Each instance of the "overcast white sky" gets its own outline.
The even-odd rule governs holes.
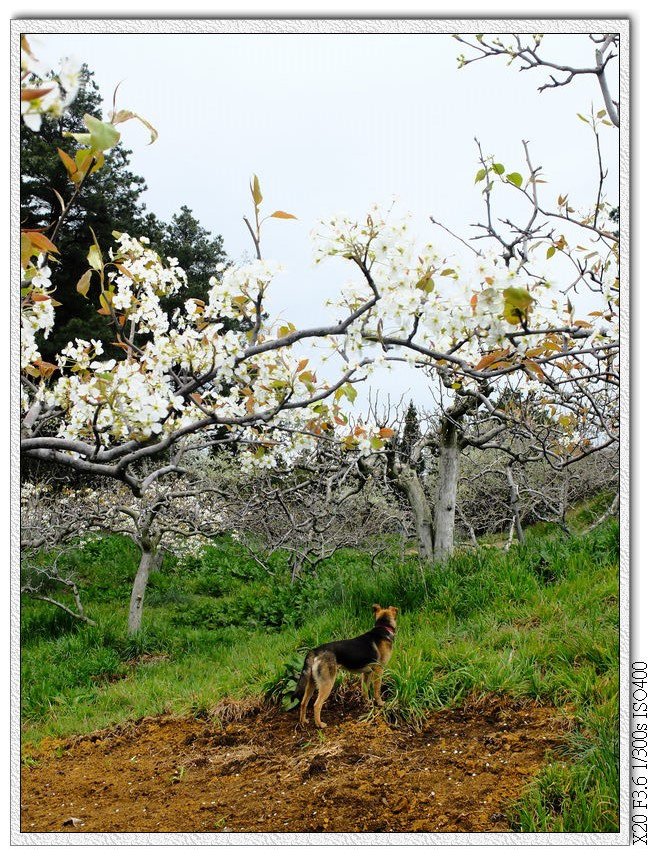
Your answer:
[[[477,63],[459,71],[455,60],[462,47],[448,35],[345,34],[341,35],[176,35],[47,35],[34,42],[36,56],[55,67],[61,57],[71,54],[90,65],[106,101],[121,80],[117,105],[140,112],[156,126],[161,137],[149,147],[145,130],[135,124],[122,125],[124,143],[133,149],[132,167],[147,180],[146,206],[165,220],[183,204],[189,205],[206,228],[223,235],[228,253],[236,259],[252,250],[241,215],[250,212],[249,178],[254,171],[260,176],[265,208],[290,210],[300,221],[268,221],[263,239],[263,254],[287,264],[287,273],[276,281],[270,306],[301,327],[322,320],[324,299],[335,295],[342,280],[356,276],[352,265],[334,263],[312,268],[308,235],[317,218],[338,210],[361,215],[369,204],[398,198],[402,209],[414,214],[420,238],[436,240],[442,250],[463,251],[427,221],[430,214],[467,237],[469,224],[482,218],[480,191],[474,184],[477,154],[474,137],[510,171],[525,173],[521,139],[529,140],[534,162],[545,167],[550,200],[569,190],[575,200],[591,200],[597,175],[590,129],[575,116],[601,106],[600,92],[593,77],[576,78],[570,87],[537,93],[546,76],[536,71],[521,73],[499,60]],[[545,38],[546,51],[568,64],[592,64],[593,48],[585,37],[550,35]],[[419,402],[426,402],[428,384],[414,372],[402,368],[374,383],[395,397],[406,391]],[[617,197],[618,135],[613,131],[603,139],[604,158],[611,169],[607,184],[611,199]]]

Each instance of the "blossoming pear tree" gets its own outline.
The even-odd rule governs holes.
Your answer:
[[[55,233],[23,232],[23,383],[22,450],[34,458],[126,483],[137,496],[167,474],[181,471],[180,455],[190,442],[214,440],[238,444],[244,467],[276,465],[278,452],[286,456],[311,446],[314,436],[336,434],[343,448],[364,454],[383,449],[391,430],[350,426],[343,407],[356,396],[355,384],[388,363],[427,369],[448,391],[440,432],[434,558],[444,558],[452,550],[460,421],[480,408],[497,418],[499,393],[518,374],[522,389],[536,393],[571,441],[557,459],[571,459],[602,443],[574,440],[584,412],[600,418],[604,409],[589,387],[595,381],[606,390],[616,381],[617,239],[602,192],[603,170],[594,209],[578,214],[567,193],[559,196],[555,207],[541,201],[541,169],[533,167],[525,143],[526,169],[511,170],[479,149],[480,167],[475,181],[482,184],[487,216],[480,230],[488,249],[473,248],[473,263],[442,253],[430,242],[417,242],[410,218],[375,205],[359,219],[343,214],[322,220],[313,233],[316,262],[333,256],[348,260],[357,274],[332,301],[334,321],[303,330],[269,316],[266,302],[281,265],[262,256],[261,227],[266,218],[293,219],[292,214],[276,210],[264,217],[259,179],[252,180],[253,219],[247,222],[257,256],[252,262],[215,270],[206,302],[189,300],[171,316],[162,310],[160,299],[173,297],[186,278],[174,258],[161,260],[144,239],[117,233],[112,248],[89,247],[87,272],[79,275],[78,289],[112,325],[121,358],[104,360],[105,347],[98,341],[71,340],[52,365],[40,358],[37,337],[53,328],[56,303],[47,261],[56,254]],[[78,186],[120,136],[114,124],[136,116],[131,112],[113,112],[110,123],[87,117],[87,153],[67,164],[72,182]],[[496,191],[523,196],[532,212],[520,226],[508,215],[498,225],[494,215]],[[300,348],[314,343],[339,366],[332,382],[322,379]],[[585,318],[577,316],[577,299],[584,288],[594,300]],[[591,121],[596,139],[606,118],[598,112]]]
[[[590,316],[603,324],[577,319],[571,297],[576,279],[567,286],[551,283],[548,248],[568,247],[568,241],[552,235],[545,240],[542,261],[533,258],[534,249],[529,248],[524,267],[511,266],[501,258],[480,257],[477,272],[468,278],[448,257],[441,258],[430,244],[416,249],[406,221],[389,222],[376,210],[364,220],[354,221],[346,217],[325,222],[316,233],[318,259],[331,255],[352,259],[364,277],[344,287],[343,305],[353,311],[363,303],[365,285],[370,277],[379,295],[377,302],[348,328],[337,347],[347,358],[368,357],[368,344],[375,346],[372,366],[401,362],[425,368],[439,380],[450,395],[444,409],[439,440],[438,484],[432,557],[442,559],[452,550],[461,418],[484,408],[492,419],[500,412],[491,394],[501,392],[516,375],[519,393],[537,392],[568,435],[585,413],[612,412],[616,404],[596,399],[586,384],[590,382],[609,394],[616,379],[616,354],[618,350],[615,321],[616,297],[615,244],[592,265],[596,270],[581,277],[591,282],[594,277],[606,284],[594,296]],[[563,454],[553,454],[559,459],[573,459],[606,442],[571,438]],[[611,417],[604,434],[608,443],[615,430],[615,417]],[[523,238],[538,250],[536,233],[532,230]],[[538,182],[534,174],[523,190]]]
[[[159,477],[178,470],[177,454],[166,464],[138,477],[136,465],[181,446],[184,439],[215,427],[223,430],[226,440],[246,439],[242,463],[273,461],[273,448],[286,444],[288,428],[314,434],[344,422],[340,402],[353,400],[365,361],[342,369],[333,383],[320,380],[307,359],[296,353],[300,343],[339,335],[378,300],[372,289],[365,304],[336,322],[300,331],[290,322],[268,320],[264,300],[281,265],[261,257],[260,231],[264,218],[289,219],[296,218],[279,209],[264,217],[259,210],[263,200],[257,176],[251,184],[255,218],[249,224],[258,257],[252,263],[215,270],[207,302],[190,300],[171,317],[160,307],[162,298],[173,298],[187,278],[175,259],[163,260],[149,248],[148,240],[115,232],[115,246],[103,251],[95,241],[88,251],[88,270],[79,276],[78,292],[97,303],[97,313],[112,322],[116,345],[124,354],[119,360],[103,358],[105,347],[99,340],[73,339],[58,355],[56,365],[41,358],[38,337],[47,337],[55,323],[55,291],[48,262],[58,254],[55,235],[88,176],[103,166],[104,153],[119,141],[118,123],[137,118],[156,136],[150,124],[131,111],[114,109],[108,122],[86,115],[87,133],[73,133],[82,146],[73,156],[59,152],[75,190],[66,202],[61,196],[61,215],[49,231],[21,230],[21,347],[22,393],[21,448],[31,457],[99,476],[120,479],[140,496]],[[34,67],[30,47],[24,42],[23,116],[35,130],[41,113],[62,111],[63,101],[43,98],[59,88],[56,80],[39,78],[33,88]],[[273,421],[287,415],[283,431],[273,431]],[[310,441],[294,437],[297,448]]]
[[[535,431],[526,428],[533,459],[541,455],[560,468],[618,440],[618,308],[619,281],[618,206],[604,198],[606,173],[600,143],[601,132],[618,124],[618,114],[605,77],[605,67],[614,56],[616,37],[595,37],[597,67],[582,70],[540,62],[538,35],[529,48],[515,35],[516,48],[505,48],[498,37],[487,50],[484,36],[476,36],[478,59],[502,54],[523,59],[528,67],[543,65],[567,72],[566,85],[577,74],[593,73],[597,77],[607,105],[589,117],[577,116],[592,129],[597,170],[593,203],[579,207],[569,194],[560,192],[555,203],[543,195],[544,174],[531,160],[528,142],[523,142],[524,168],[508,169],[494,157],[485,155],[478,140],[480,166],[474,181],[481,184],[486,214],[470,244],[432,217],[431,222],[453,236],[474,258],[474,274],[437,255],[431,245],[415,252],[405,221],[391,226],[371,214],[366,225],[343,218],[323,224],[318,234],[318,258],[335,255],[358,261],[361,249],[366,251],[365,271],[370,260],[382,299],[351,330],[346,351],[360,350],[368,341],[380,345],[384,363],[405,362],[425,368],[447,393],[440,406],[442,417],[438,439],[438,480],[432,538],[419,547],[433,550],[432,559],[443,559],[452,551],[459,454],[462,447],[494,445],[509,426],[524,426],[520,400],[511,400],[507,394],[537,395],[548,420]],[[347,287],[346,303],[351,309],[362,298],[363,280]],[[464,419],[486,419],[487,429],[464,434]],[[529,211],[523,220],[512,215],[521,212],[521,201]],[[506,213],[497,219],[497,201]],[[520,196],[520,203],[505,197]]]

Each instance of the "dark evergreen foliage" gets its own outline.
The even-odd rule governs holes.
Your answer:
[[[97,298],[93,291],[85,299],[76,289],[77,282],[88,266],[86,256],[93,241],[91,227],[104,253],[115,242],[112,231],[123,231],[137,237],[147,235],[154,249],[163,255],[176,257],[188,275],[188,288],[167,305],[167,312],[191,297],[206,298],[209,277],[215,274],[215,265],[226,260],[222,236],[214,236],[200,224],[188,206],[183,205],[167,225],[146,209],[141,197],[147,188],[144,178],[132,172],[129,166],[131,152],[119,144],[106,154],[105,166],[87,178],[55,240],[60,252],[60,263],[52,266],[55,299],[62,304],[57,310],[56,327],[41,349],[45,360],[54,360],[56,353],[75,337],[101,339],[104,344],[106,357],[111,357],[113,336],[107,320],[96,314]],[[85,132],[83,117],[86,113],[101,117],[101,94],[90,70],[84,64],[78,96],[59,119],[44,117],[39,133],[21,127],[21,223],[23,227],[45,230],[53,226],[60,215],[60,206],[56,192],[67,202],[75,190],[57,153],[57,147],[73,156],[79,146],[74,139],[64,136],[63,132]]]

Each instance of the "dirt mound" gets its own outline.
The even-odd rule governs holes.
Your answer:
[[[359,718],[364,713],[350,701],[329,700],[325,714],[330,726],[323,732],[297,726],[297,715],[250,704],[240,713],[231,701],[223,712],[207,719],[161,716],[66,741],[47,741],[25,753],[22,774],[22,832],[460,832],[509,831],[505,811],[540,768],[547,751],[560,743],[566,724],[555,709],[493,698],[456,709],[432,713],[421,729],[390,726],[380,717]]]

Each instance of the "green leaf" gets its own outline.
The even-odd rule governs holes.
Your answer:
[[[289,335],[294,332],[295,332],[296,328],[294,324],[290,322],[286,322],[288,323],[279,327],[277,333],[278,338],[283,338]]]
[[[546,258],[549,259],[555,254],[556,250],[557,249],[553,246],[552,246],[547,249],[546,256]]]
[[[73,138],[78,141],[82,145],[87,147],[91,146],[91,135],[88,133],[74,133],[67,131],[63,131],[63,137],[69,138]]]
[[[32,244],[28,234],[26,233],[21,233],[21,266],[26,269],[32,254]]]
[[[254,173],[253,178],[251,185],[251,192],[256,209],[260,205],[263,199],[261,192],[259,180],[258,176]]]
[[[89,149],[79,149],[75,155],[75,163],[78,169],[79,180],[85,175],[89,168],[94,158],[94,163],[90,173],[93,174],[103,166],[105,160],[103,153]]]
[[[83,119],[90,133],[90,145],[92,149],[100,151],[109,150],[119,142],[120,138],[120,134],[112,124],[106,123],[91,115],[85,114]]]
[[[425,274],[416,284],[416,288],[421,290],[428,294],[432,292],[435,286],[434,282],[428,274]]]
[[[526,319],[528,311],[534,302],[533,296],[524,288],[509,287],[503,291],[503,296],[505,301],[504,310],[504,316],[507,322],[514,325],[520,324]]]
[[[493,163],[492,168],[498,175],[502,175],[505,171],[505,167],[500,163]]]
[[[93,270],[101,270],[103,263],[101,252],[98,245],[94,244],[90,246],[89,251],[87,256],[87,260]]]
[[[101,292],[99,299],[100,303],[100,309],[97,310],[98,313],[105,316],[111,316],[111,309],[108,301],[113,299]]]
[[[475,177],[475,183],[477,183],[485,179],[487,173],[486,169],[481,168],[477,173]]]
[[[514,173],[507,174],[506,178],[509,182],[518,187],[521,187],[523,180],[522,175],[517,172],[512,172]]]

